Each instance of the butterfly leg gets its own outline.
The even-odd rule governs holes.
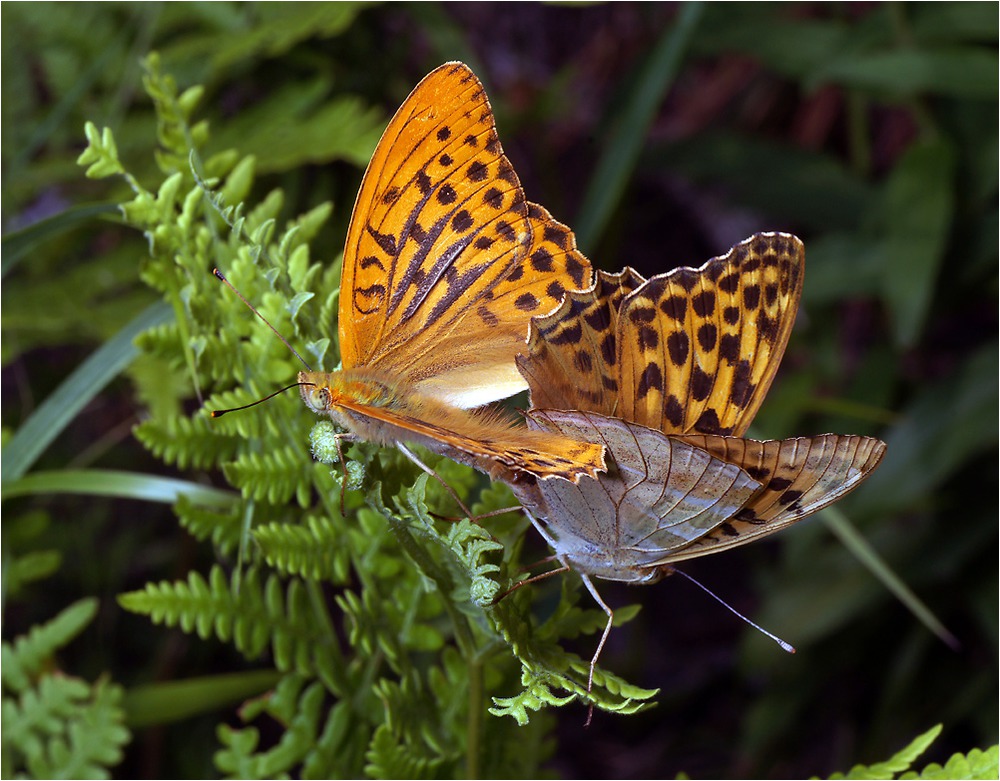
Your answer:
[[[602,599],[590,579],[587,575],[581,574],[581,578],[588,590],[592,596],[608,617],[608,621],[590,663],[587,690],[589,696],[592,689],[593,677],[596,664],[612,628],[614,615],[613,611]],[[593,713],[593,703],[591,702],[584,727],[588,727],[591,721]]]
[[[412,462],[440,483],[457,504],[463,513],[465,513],[467,518],[472,519],[473,515],[454,491],[435,471],[425,464],[410,450],[402,443],[397,443],[398,449]]]
[[[510,594],[522,587],[561,573],[570,571],[570,567],[564,564],[560,567],[519,581],[493,599],[493,604],[495,604]]]
[[[338,460],[341,465],[342,471],[342,475],[340,497],[340,508],[342,517],[346,517],[346,488],[348,481],[348,474],[346,468],[346,462],[344,458],[341,446],[341,440],[346,439],[353,442],[354,437],[349,433],[339,433],[334,435],[335,446],[337,451]]]

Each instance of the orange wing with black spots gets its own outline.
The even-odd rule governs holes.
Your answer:
[[[681,268],[651,279],[623,301],[618,334],[620,397],[619,416],[670,433],[742,435],[748,428],[774,378],[795,320],[804,277],[804,247],[797,237],[782,233],[759,233],[697,269]]]
[[[490,105],[480,82],[463,63],[449,63],[433,71],[417,85],[387,126],[365,174],[353,212],[344,253],[339,315],[342,368],[339,372],[305,372],[300,375],[304,402],[317,413],[330,416],[359,438],[384,444],[412,441],[485,469],[575,481],[604,469],[603,446],[530,431],[477,408],[526,388],[514,358],[525,349],[530,317],[556,309],[566,292],[590,287],[593,273],[589,261],[577,251],[572,232],[540,207],[527,202],[518,179],[499,142]]]
[[[592,275],[590,264],[576,249],[572,233],[541,208],[527,202],[518,179],[499,142],[490,105],[479,79],[462,63],[449,63],[433,71],[418,84],[388,125],[366,173],[356,202],[345,248],[339,321],[343,368],[367,367],[408,382],[417,390],[461,407],[475,407],[510,395],[526,387],[514,364],[514,356],[524,348],[530,316],[548,313],[559,304],[565,291],[589,287]]]
[[[804,251],[800,240],[788,234],[759,233],[697,269],[681,268],[646,281],[630,270],[614,276],[600,271],[593,289],[569,294],[556,312],[533,319],[528,352],[517,360],[531,390],[530,426],[557,435],[580,435],[606,445],[610,469],[595,482],[578,485],[515,483],[512,489],[549,537],[561,558],[584,573],[631,582],[651,582],[668,572],[670,563],[740,545],[787,527],[844,496],[862,482],[880,462],[886,445],[875,438],[836,434],[762,442],[717,432],[744,433],[774,377],[792,326],[803,283]],[[706,428],[711,434],[683,433]]]
[[[576,409],[614,416],[618,408],[618,313],[622,300],[646,281],[630,267],[617,274],[598,271],[594,286],[590,290],[569,293],[557,309],[548,316],[532,318],[526,353],[517,357],[518,367],[528,383],[531,395],[531,407],[538,409]]]

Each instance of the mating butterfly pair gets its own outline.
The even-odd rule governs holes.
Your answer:
[[[317,413],[330,415],[356,437],[384,444],[414,442],[478,467],[510,484],[529,516],[566,566],[582,574],[637,583],[657,581],[677,561],[739,545],[788,526],[843,496],[871,474],[886,447],[874,438],[834,435],[766,442],[742,438],[774,377],[795,318],[803,282],[804,252],[800,240],[786,233],[759,233],[697,269],[683,268],[646,280],[630,269],[616,275],[593,272],[569,229],[527,199],[498,139],[491,109],[481,83],[464,64],[449,62],[425,77],[400,107],[378,144],[357,197],[345,249],[339,313],[341,371],[301,373],[303,400]],[[482,406],[527,388],[532,394],[525,428]]]

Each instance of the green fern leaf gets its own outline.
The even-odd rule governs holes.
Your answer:
[[[127,610],[148,615],[154,622],[179,627],[186,632],[196,632],[203,639],[213,635],[224,642],[232,641],[233,645],[249,659],[258,658],[270,645],[276,668],[283,672],[293,671],[319,676],[336,690],[337,674],[331,671],[330,661],[340,657],[328,617],[299,580],[293,579],[285,589],[277,577],[271,576],[262,585],[258,569],[251,569],[240,580],[235,573],[230,583],[219,567],[213,567],[208,582],[196,573],[190,573],[187,582],[148,584],[144,590],[121,595],[118,602]]]
[[[13,644],[4,642],[0,648],[1,661],[0,676],[4,687],[16,692],[25,690],[36,676],[51,663],[51,658],[56,651],[66,645],[74,638],[93,620],[98,608],[98,601],[92,597],[78,601],[62,611],[54,618],[44,624],[33,627],[28,635],[17,638]]]
[[[238,451],[240,441],[230,436],[220,436],[218,430],[212,427],[212,422],[202,414],[191,418],[179,416],[151,418],[137,425],[133,430],[134,435],[148,450],[168,464],[174,464],[183,469],[191,468],[204,469],[218,466],[232,459]]]
[[[1000,750],[996,745],[984,751],[974,749],[967,754],[954,754],[943,767],[935,763],[930,764],[918,773],[910,770],[914,762],[921,756],[940,734],[943,727],[939,724],[920,735],[904,748],[886,761],[869,765],[856,765],[846,774],[832,774],[829,779],[994,779],[998,777]]]
[[[376,729],[367,756],[368,763],[365,768],[365,775],[370,778],[380,779],[406,778],[411,779],[439,778],[446,759],[416,756],[413,747],[399,742],[387,725],[383,724]]]
[[[301,507],[307,507],[311,501],[312,485],[308,479],[310,472],[303,469],[303,454],[300,448],[289,445],[266,454],[246,453],[223,466],[225,477],[233,486],[242,490],[247,497],[257,500],[265,500],[274,505],[285,504],[294,497]]]
[[[130,733],[124,726],[124,712],[120,704],[123,694],[122,688],[103,680],[92,686],[76,678],[47,675],[41,678],[37,687],[22,692],[18,700],[4,699],[2,739],[5,769],[23,767],[31,778],[109,778],[108,768],[117,765],[122,759],[122,748],[130,739]]]
[[[986,780],[998,778],[1000,770],[1000,748],[995,745],[985,750],[973,749],[967,754],[954,754],[943,767],[935,763],[928,765],[918,774],[912,772],[901,775],[899,779],[981,779]]]
[[[56,550],[31,551],[22,555],[14,555],[5,563],[3,575],[7,598],[17,597],[29,583],[45,579],[50,576],[58,570],[62,562],[62,553]]]
[[[320,516],[308,516],[301,525],[272,523],[254,530],[254,537],[268,565],[286,574],[297,575],[306,579],[321,580],[342,584],[349,579],[350,559],[349,550],[338,543],[337,536],[343,522],[335,523],[331,518]]]
[[[220,511],[195,505],[186,497],[182,496],[173,508],[181,526],[199,541],[210,540],[219,552],[224,555],[230,554],[239,547],[242,539],[244,527],[243,515],[240,508],[235,505],[227,511]]]
[[[98,604],[96,599],[85,599],[71,605],[49,622],[33,628],[29,634],[2,645],[0,670],[4,691],[2,706],[4,728],[1,734],[4,777],[16,775],[33,777],[108,778],[107,769],[121,762],[121,748],[131,737],[125,726],[121,687],[102,679],[93,685],[51,669],[53,655],[83,630],[95,617]],[[17,697],[8,697],[8,691]]]
[[[77,160],[77,165],[88,166],[85,175],[89,178],[99,179],[124,173],[124,169],[118,157],[117,147],[110,127],[100,132],[93,123],[88,121],[85,125],[85,133],[88,140],[88,146]]]
[[[361,776],[361,760],[363,748],[368,744],[370,730],[346,701],[338,703],[324,715],[324,688],[317,683],[308,685],[308,678],[289,674],[282,679],[272,693],[250,703],[241,710],[240,717],[246,723],[261,716],[268,716],[286,727],[277,745],[268,750],[258,752],[259,734],[254,726],[238,730],[223,725],[219,727],[218,735],[223,747],[216,755],[216,765],[230,778],[268,778],[300,775],[304,778],[356,777]]]

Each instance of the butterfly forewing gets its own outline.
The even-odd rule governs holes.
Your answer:
[[[527,332],[525,325],[532,316],[548,314],[562,302],[567,292],[591,286],[593,273],[589,261],[576,248],[575,238],[570,229],[556,220],[542,207],[529,202],[528,212],[532,244],[510,273],[497,279],[476,304],[473,324],[462,320],[460,326],[434,334],[433,353],[448,356],[450,366],[435,365],[436,375],[426,378],[416,377],[421,390],[445,399],[469,393],[469,388],[476,385],[467,366],[487,366],[490,372],[502,358],[505,366],[509,366],[513,353],[524,351]],[[516,385],[512,384],[511,393],[527,388],[525,380],[515,371]],[[481,330],[472,339],[470,329],[478,324]],[[496,352],[495,359],[486,360],[492,350]]]
[[[345,250],[340,313],[343,367],[367,366],[407,380],[421,391],[462,407],[477,406],[510,395],[526,386],[512,360],[524,345],[529,317],[550,311],[558,304],[563,291],[590,285],[590,264],[575,249],[571,233],[541,210],[530,212],[518,179],[501,147],[489,102],[480,82],[465,65],[452,63],[439,67],[419,83],[391,121],[379,143],[359,193]],[[570,251],[557,260],[545,254],[546,237],[560,234]]]
[[[686,559],[741,545],[780,530],[820,510],[843,497],[863,482],[879,464],[885,452],[886,443],[872,437],[828,434],[813,437],[766,441],[717,436],[685,436],[678,439],[730,463],[738,465],[764,486],[727,522],[680,553],[674,560]]]
[[[681,268],[653,278],[626,298],[622,305],[618,338],[621,417],[670,433],[688,433],[741,435],[748,428],[776,373],[795,318],[803,281],[804,253],[801,242],[790,234],[760,233],[732,248],[726,255],[714,258],[699,269]]]

